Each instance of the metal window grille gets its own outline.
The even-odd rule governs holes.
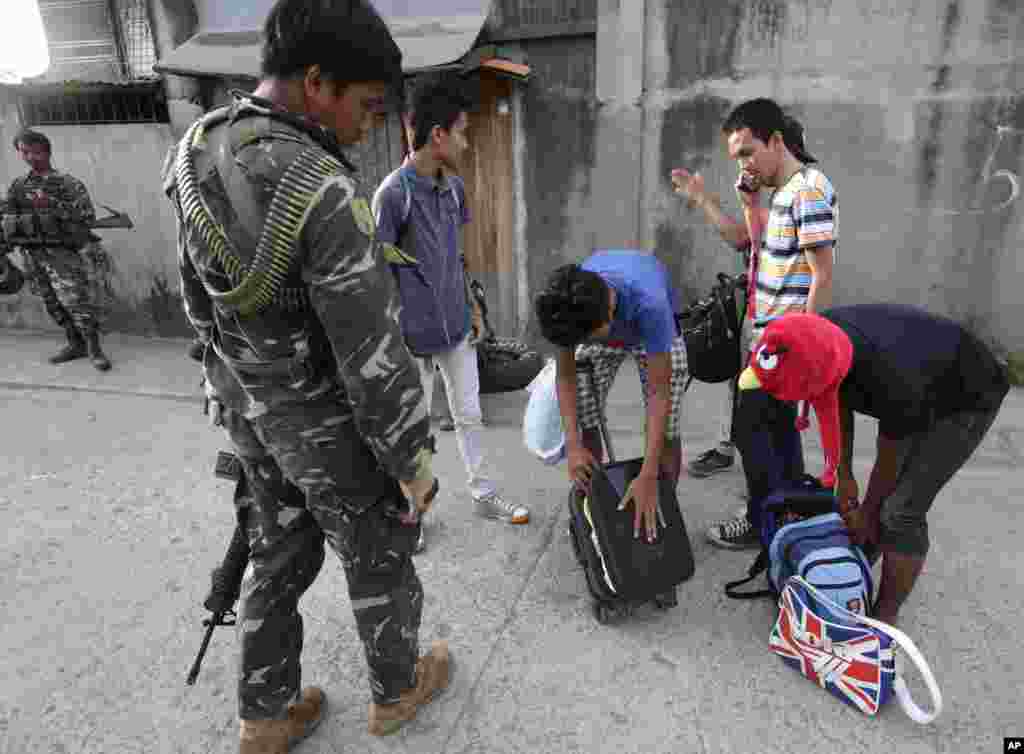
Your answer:
[[[28,88],[19,93],[19,104],[21,121],[25,126],[102,124],[119,123],[167,123],[169,119],[165,95],[158,81],[151,84],[144,82],[134,85],[99,84],[80,86],[73,83]]]
[[[147,7],[145,0],[116,0],[115,4],[118,15],[123,60],[126,76],[130,79],[139,79],[155,77],[153,66],[156,61],[156,52]]]

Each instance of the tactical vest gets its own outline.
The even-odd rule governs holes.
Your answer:
[[[50,210],[35,209],[27,210],[19,210],[5,205],[0,212],[0,239],[10,246],[32,248],[61,247],[79,249],[93,239],[98,240],[84,223],[71,221]]]
[[[228,120],[231,108],[220,108],[200,119],[187,131],[179,146],[175,169],[175,178],[183,221],[200,233],[205,244],[231,281],[233,287],[225,291],[217,290],[204,280],[208,293],[215,304],[236,312],[241,317],[252,316],[274,304],[287,308],[306,306],[305,286],[285,286],[286,279],[295,277],[294,258],[307,212],[317,192],[326,180],[342,171],[343,163],[320,146],[311,144],[289,165],[277,185],[254,255],[249,257],[235,246],[204,202],[200,191],[194,159],[194,152],[207,148],[207,132]],[[277,112],[253,106],[251,115],[285,120]],[[233,150],[245,144],[232,144]]]
[[[227,288],[196,267],[214,307],[224,314],[236,316],[243,329],[246,318],[274,316],[274,312],[296,314],[305,313],[311,340],[322,340],[319,323],[313,313],[298,261],[298,250],[304,223],[318,191],[328,179],[352,168],[341,153],[332,154],[324,134],[310,132],[311,126],[293,117],[249,102],[241,106],[218,108],[192,125],[177,147],[170,180],[177,193],[179,219],[200,237],[212,264],[231,283]],[[196,157],[203,150],[214,156],[224,147],[231,154],[251,141],[266,137],[266,132],[252,132],[236,141],[238,129],[231,129],[235,122],[248,117],[268,118],[287,124],[291,129],[273,132],[274,140],[291,140],[303,146],[296,158],[289,164],[278,181],[254,250],[238,248],[207,205],[199,184]],[[238,360],[222,350],[215,336],[213,346],[232,370],[258,376],[294,378],[309,375],[310,350],[297,353],[292,357],[259,362]],[[315,350],[327,344],[309,343],[306,348]]]

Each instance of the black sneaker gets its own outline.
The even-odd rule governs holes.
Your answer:
[[[687,466],[688,470],[691,476],[699,478],[708,477],[715,473],[726,470],[732,467],[734,461],[732,456],[722,453],[716,448],[703,453],[696,459]]]
[[[707,537],[712,545],[725,549],[737,550],[750,549],[760,549],[761,545],[758,536],[744,514],[744,516],[713,524],[706,532]]]

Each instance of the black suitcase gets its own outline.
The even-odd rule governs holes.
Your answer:
[[[633,538],[634,511],[632,507],[622,511],[617,509],[627,487],[642,467],[642,457],[616,463],[603,417],[600,424],[603,441],[611,462],[595,470],[592,479],[590,495],[584,496],[574,486],[569,495],[569,534],[576,556],[583,568],[593,603],[594,615],[600,624],[631,614],[633,607],[650,601],[663,610],[677,605],[676,586],[693,576],[695,568],[691,546],[675,492],[668,480],[659,478],[659,505],[665,526],[659,525],[657,539],[652,544],[641,538]]]

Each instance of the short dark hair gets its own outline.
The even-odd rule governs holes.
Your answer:
[[[784,128],[782,132],[783,140],[788,150],[793,154],[796,159],[805,164],[813,164],[818,162],[807,150],[804,138],[804,127],[798,120],[790,116],[785,116],[784,123]]]
[[[776,131],[784,135],[786,128],[786,118],[780,106],[773,100],[766,98],[758,98],[743,102],[731,111],[727,117],[722,127],[722,131],[728,135],[749,128],[754,136],[766,144]]]
[[[13,145],[16,150],[23,146],[41,146],[45,148],[47,152],[52,154],[52,146],[48,137],[43,133],[26,128],[20,131],[14,138]]]
[[[304,73],[310,66],[319,65],[325,77],[340,85],[362,82],[386,82],[400,88],[402,55],[387,26],[368,0],[277,0],[265,20],[262,53],[262,71],[265,76],[288,77]]]
[[[537,295],[534,304],[542,335],[548,341],[564,348],[571,348],[585,340],[597,329],[608,321],[610,298],[609,288],[598,274],[582,269],[577,263],[559,267],[551,273],[544,291]]]
[[[436,125],[447,131],[450,130],[463,112],[467,112],[473,107],[473,102],[462,79],[453,74],[443,74],[423,78],[415,83],[408,98],[406,115],[413,129],[413,150],[421,149],[427,142],[431,131]]]

